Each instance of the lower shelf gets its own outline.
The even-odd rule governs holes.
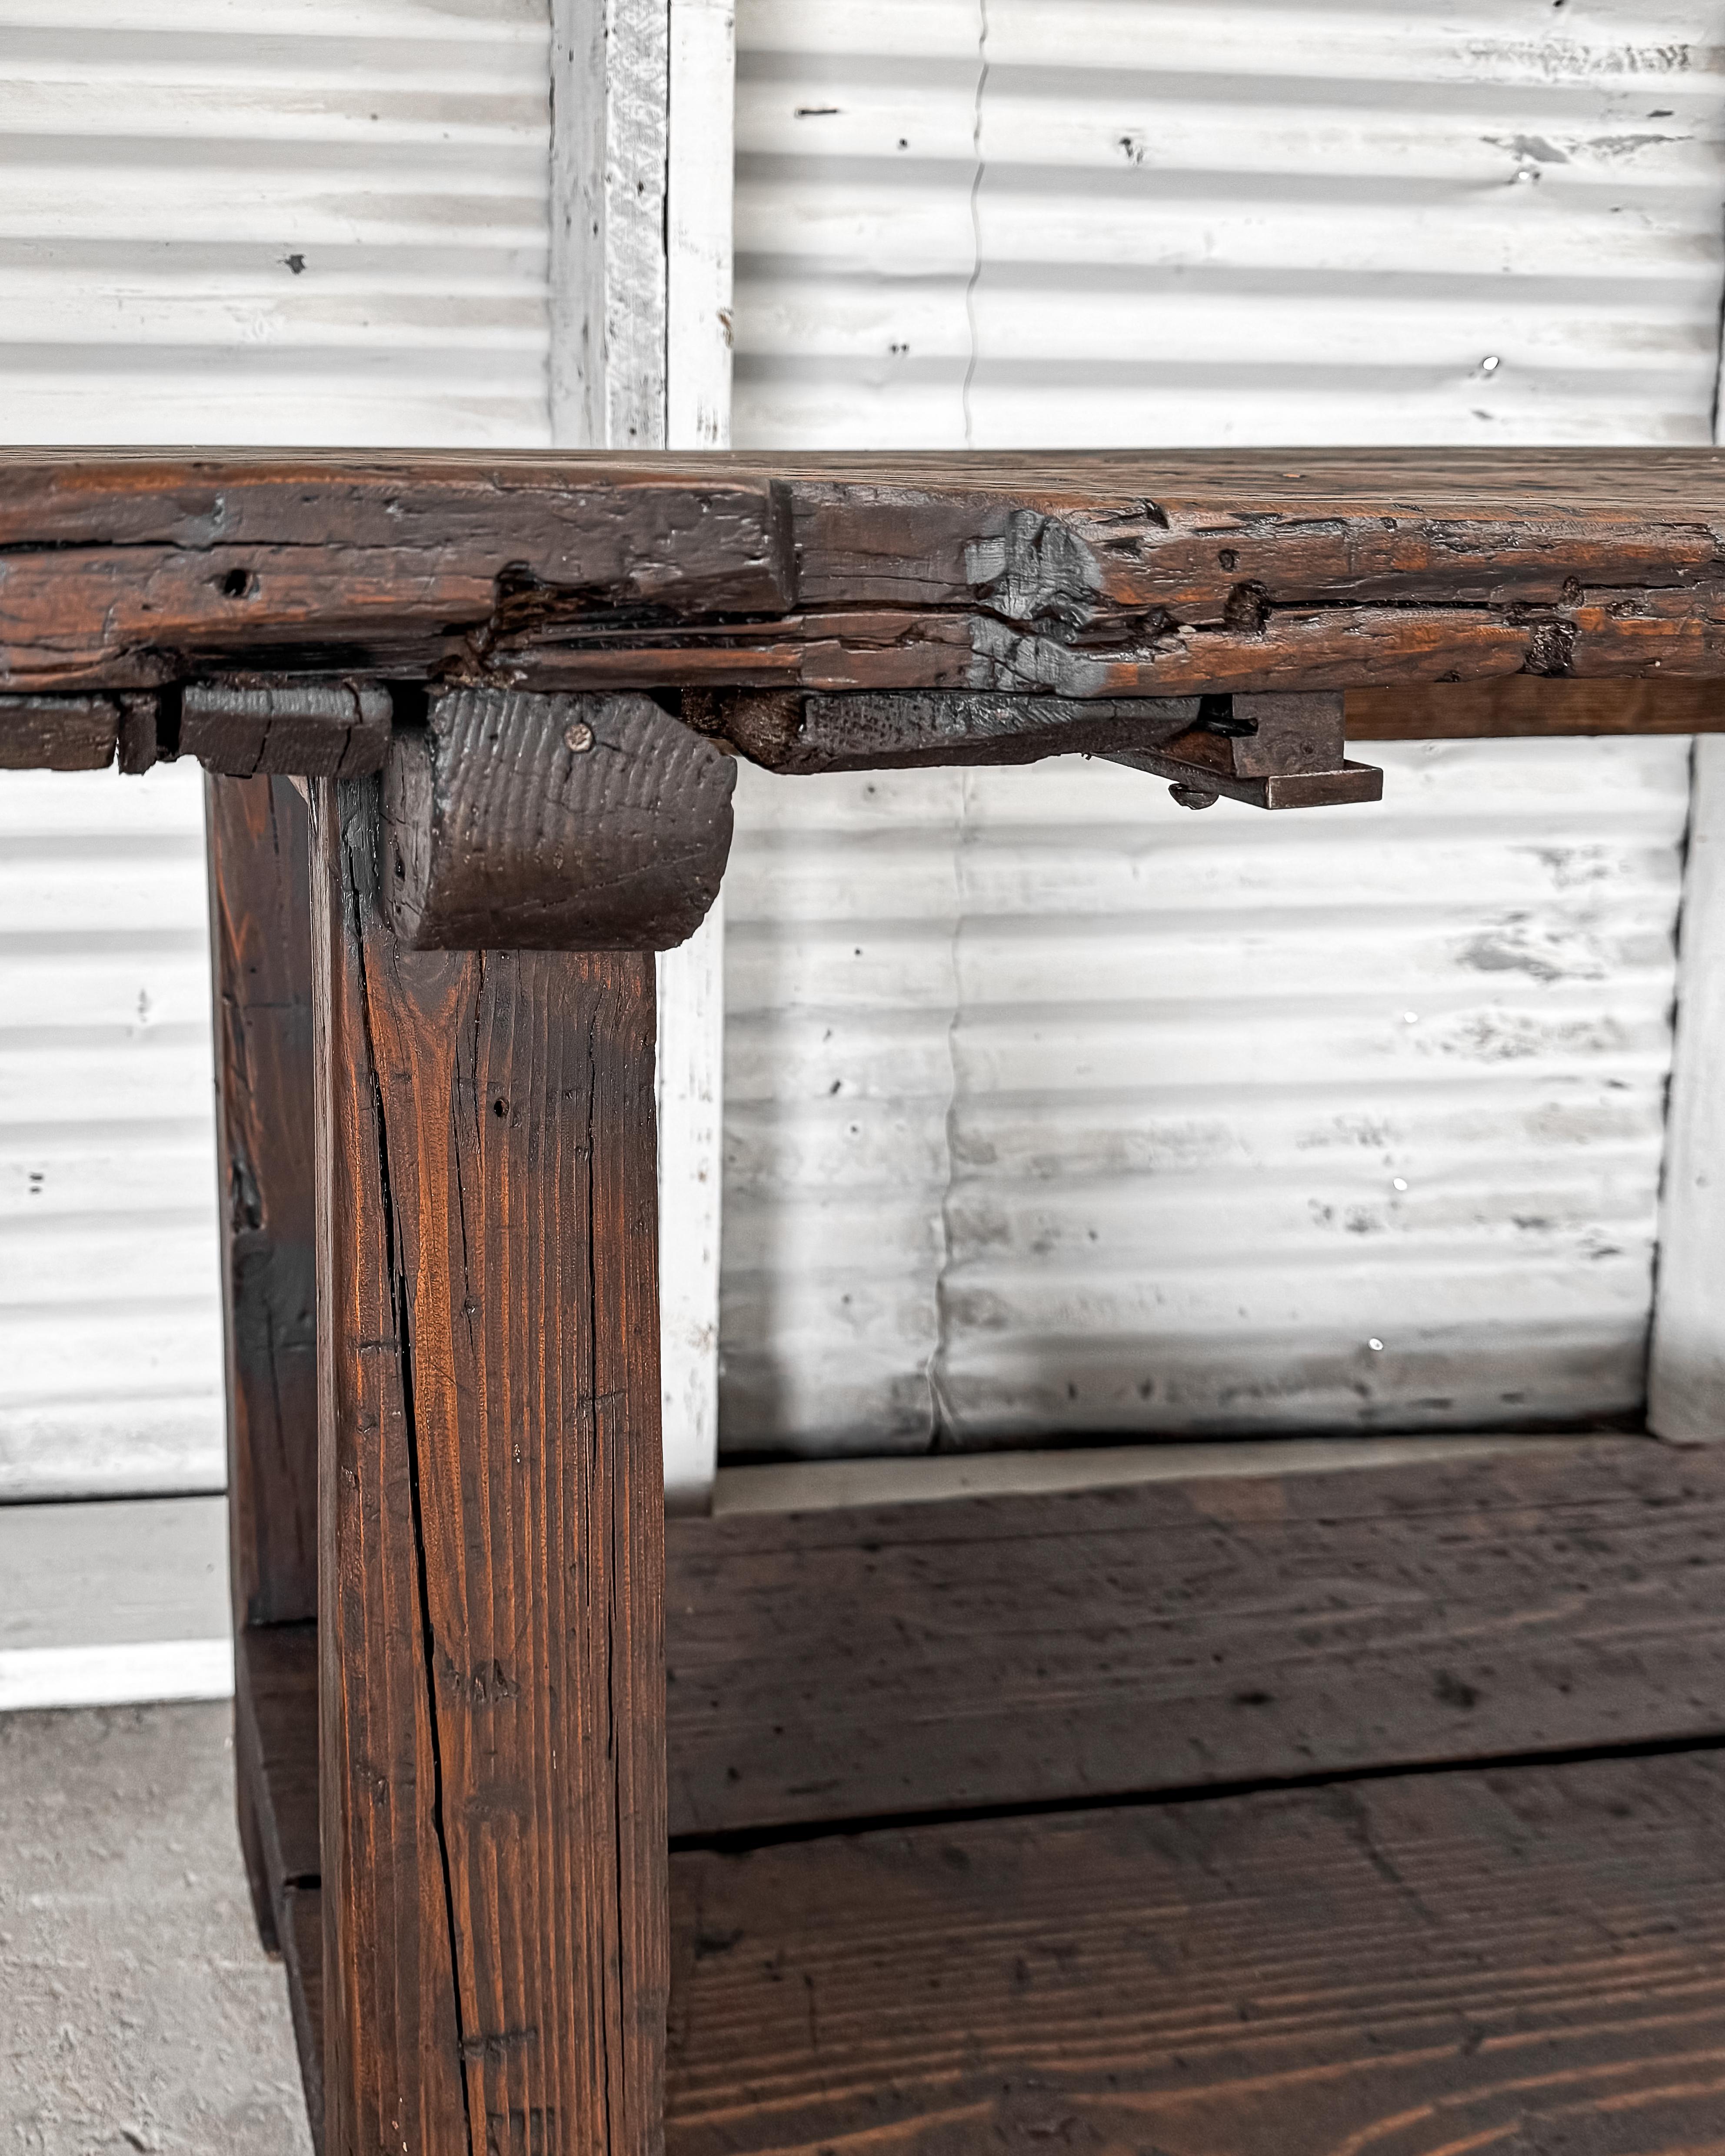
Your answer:
[[[843,2146],[878,2156],[996,2156],[1018,2150],[1158,2156],[1716,2156],[1725,2150],[1725,1753],[1411,1775],[1309,1789],[816,1838],[733,1854],[685,1851],[671,1861],[672,1989],[666,2125],[668,2156],[814,2156]],[[296,1927],[296,2019],[315,2030],[314,1921]]]
[[[670,1553],[672,1977],[666,2118],[669,2156],[1725,2156],[1725,1448],[1702,1456],[1613,1440],[1486,1460],[783,1517],[676,1523]],[[253,1801],[254,1859],[285,1955],[315,2128],[321,2108],[315,1626],[288,1625],[241,1635],[237,1753]],[[856,1810],[921,1823],[846,1828]]]

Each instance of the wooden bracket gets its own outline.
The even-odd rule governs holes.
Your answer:
[[[1350,762],[1344,754],[1344,694],[1341,691],[1204,697],[1198,725],[1159,748],[1111,751],[1111,760],[1169,779],[1175,800],[1191,808],[1207,808],[1223,794],[1250,805],[1272,810],[1374,802],[1382,798],[1383,773],[1378,767]]]
[[[538,695],[491,689],[459,689],[432,698],[426,726],[395,735],[385,772],[386,877],[394,931],[405,949],[665,950],[685,941],[716,899],[732,841],[734,766],[729,757],[643,696]]]
[[[1381,798],[1382,772],[1345,759],[1343,693],[1078,700],[1037,695],[911,691],[836,694],[745,690],[684,694],[682,708],[691,724],[726,740],[748,758],[773,771],[794,773],[939,765],[1023,763],[1059,754],[1092,754],[1169,779],[1183,806],[1209,807],[1222,793],[1265,809],[1317,806]]]
[[[1107,754],[1119,748],[1152,748],[1183,733],[1198,721],[1199,698],[1076,700],[1055,696],[909,690],[826,695],[747,690],[728,693],[684,692],[681,708],[689,724],[726,739],[750,760],[777,772],[798,773],[969,764],[1016,764],[1065,753]]]

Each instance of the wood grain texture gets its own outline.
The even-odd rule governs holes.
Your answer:
[[[280,1921],[284,1893],[293,1887],[316,1884],[321,1877],[318,1777],[318,1645],[316,1624],[300,1623],[243,1628],[235,1639],[235,1732],[239,1779],[252,1793],[270,1904]]]
[[[228,1396],[230,1568],[237,1626],[309,1619],[316,1614],[316,1414],[313,1078],[308,830],[305,803],[285,778],[211,778],[206,782],[217,1066],[218,1187],[222,1194],[222,1279]]]
[[[1635,680],[1563,680],[1523,675],[1483,681],[1436,685],[1418,684],[1348,691],[1346,705],[1347,734],[1354,740],[1705,732],[1725,730],[1725,682],[1651,677]]]
[[[0,461],[0,690],[136,689],[245,666],[409,680],[438,677],[540,690],[742,687],[1019,692],[1084,699],[1349,689],[1514,677],[1716,679],[1725,673],[1725,463],[1716,450],[1145,452],[1038,456],[249,454],[213,459],[12,449]]]
[[[178,753],[198,757],[210,771],[243,778],[271,773],[352,778],[381,770],[390,737],[392,707],[388,692],[377,684],[350,680],[230,680],[192,683],[181,698]]]
[[[662,1520],[656,1345],[651,959],[401,952],[379,909],[377,783],[314,784],[313,937],[318,1017],[321,1793],[327,2142],[332,2156],[401,2147],[486,2156],[634,2156],[657,2147],[665,2005]]]
[[[322,1955],[318,1773],[318,1646],[315,1624],[285,1624],[241,1629],[236,1639],[235,1753],[241,1816],[255,1823],[256,1858],[247,1853],[255,1892],[261,1892],[265,1944],[282,1954],[312,2137],[320,2152],[323,2145],[323,2063]]]
[[[322,1902],[318,1886],[290,1887],[285,1896],[282,1948],[287,1980],[290,2010],[301,2071],[310,2129],[316,2156],[324,2156],[327,2144],[323,2077],[324,2020],[322,1974]]]
[[[1052,2148],[1141,2156],[1717,2156],[1725,2145],[1725,1902],[1718,1754],[1418,1776],[1296,1792],[824,1839],[735,1856],[691,1851],[672,1858],[670,1882],[673,1946],[666,2136],[669,2156],[803,2156],[839,2148],[932,2156],[1007,2156]],[[317,1987],[287,1951],[296,2027],[316,2025]]]
[[[1076,701],[1071,699],[899,690],[819,697],[788,691],[686,692],[682,713],[688,722],[731,742],[757,764],[786,773],[1029,762],[1054,753],[1099,754],[1162,745],[1197,722],[1201,698]]]
[[[673,2156],[807,2156],[840,2148],[880,2156],[963,2156],[1052,2148],[1145,2156],[1718,2156],[1725,2140],[1725,1763],[1712,1754],[1423,1776],[1162,1806],[879,1832],[731,1854],[689,1852],[673,1866],[673,1985],[666,2143]]]
[[[104,769],[115,761],[121,723],[121,707],[117,700],[100,696],[63,697],[0,695],[0,771],[37,769],[80,771]]]
[[[669,1746],[671,1828],[677,1835],[1158,1790],[1351,1769],[1725,1734],[1725,1453],[1675,1450],[1645,1440],[1581,1440],[1482,1460],[1153,1484],[1119,1489],[670,1522],[668,1532]]]
[[[430,699],[428,726],[396,736],[383,785],[390,911],[395,932],[406,949],[668,950],[688,939],[716,899],[732,840],[734,761],[644,696],[544,696],[499,690],[459,690]]]

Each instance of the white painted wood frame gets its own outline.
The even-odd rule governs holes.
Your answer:
[[[564,446],[719,448],[729,442],[734,17],[730,0],[553,0],[550,407],[553,443]],[[667,1506],[701,1510],[710,1502],[717,1452],[717,1360],[724,1004],[722,901],[693,939],[661,958],[658,970],[662,1401]]]
[[[1702,736],[1694,742],[1691,818],[1681,918],[1676,1041],[1670,1093],[1648,1391],[1648,1427],[1667,1441],[1693,1444],[1725,1440],[1725,737]]]

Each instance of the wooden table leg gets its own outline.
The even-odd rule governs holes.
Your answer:
[[[260,1932],[267,1945],[276,1945],[281,1863],[265,1854],[270,1832],[256,1717],[249,1711],[249,1628],[309,1624],[316,1615],[316,1446],[312,1061],[307,822],[305,802],[286,778],[209,778],[206,783],[213,945],[228,1440],[229,1538],[239,1699],[236,1727],[239,1828]]]
[[[327,2156],[644,2156],[660,2144],[666,1976],[662,1483],[658,1402],[651,956],[403,952],[377,906],[377,787],[365,780],[314,783],[312,855],[320,1353],[321,1804]]]

